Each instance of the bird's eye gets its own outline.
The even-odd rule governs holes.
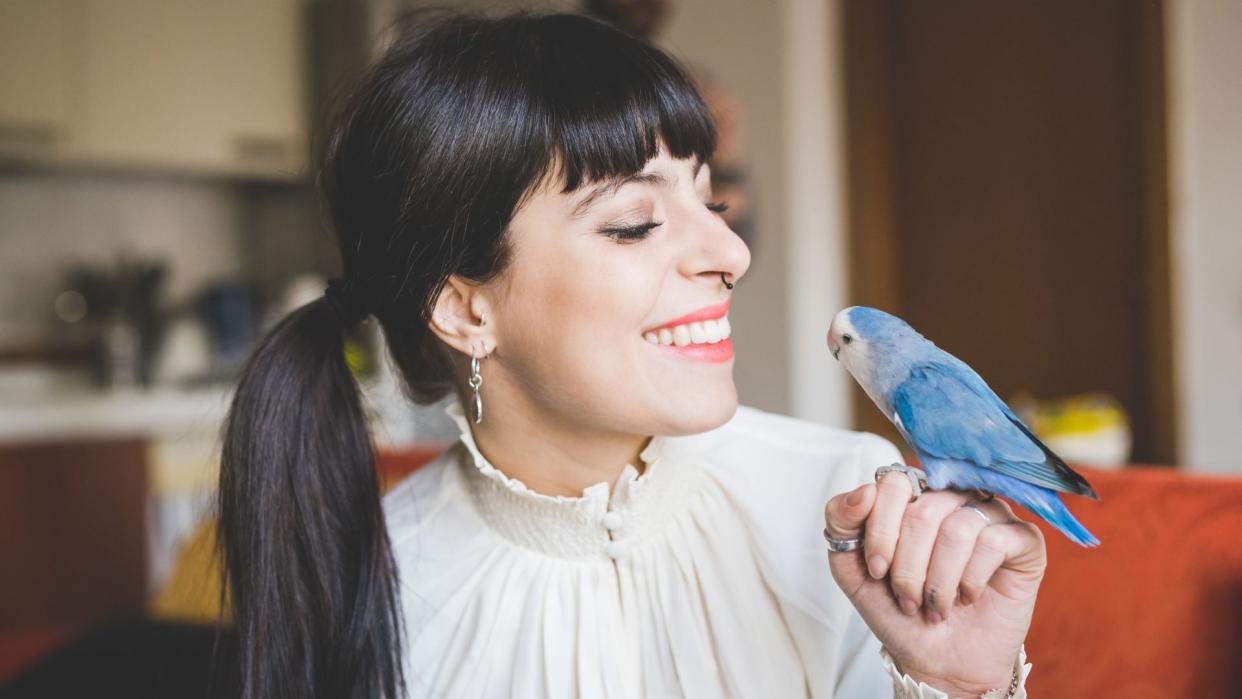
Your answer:
[[[844,344],[849,344],[852,342],[853,338],[850,334],[847,333],[842,336],[842,340]]]

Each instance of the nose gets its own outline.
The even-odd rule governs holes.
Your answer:
[[[686,273],[708,279],[717,284],[735,284],[748,270],[751,260],[750,248],[725,222],[712,212],[704,211],[708,218],[696,218],[689,224],[694,230],[693,252],[684,258]]]

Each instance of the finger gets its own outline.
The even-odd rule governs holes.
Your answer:
[[[936,536],[935,545],[928,568],[925,589],[925,602],[928,619],[934,623],[947,619],[958,596],[959,585],[966,566],[975,551],[977,539],[981,531],[994,521],[1001,521],[1002,512],[989,511],[989,506],[975,503],[979,511],[969,508],[959,507],[942,521]],[[986,517],[980,516],[981,510]]]
[[[825,507],[826,528],[829,535],[835,538],[856,538],[861,535],[862,528],[873,507],[876,493],[876,485],[868,483],[849,492],[840,494],[829,500]],[[852,600],[867,579],[867,573],[861,549],[851,552],[828,552],[828,558],[831,571],[839,586]]]
[[[825,504],[825,523],[830,535],[836,538],[855,538],[861,535],[864,524],[872,510],[875,488],[873,484],[868,483],[860,486],[851,491],[834,496]]]
[[[924,493],[916,502],[907,504],[890,572],[890,585],[902,611],[908,615],[914,615],[924,602],[924,587],[934,544],[942,521],[965,499],[956,493],[946,492],[932,493]]]
[[[964,603],[973,603],[978,600],[992,580],[997,571],[1003,566],[1021,574],[1025,577],[1037,579],[1042,576],[1045,562],[1043,535],[1036,526],[1028,522],[1016,519],[986,527],[978,535],[973,553],[962,574],[959,589]]]
[[[877,495],[874,509],[865,524],[865,547],[868,570],[873,578],[880,579],[884,577],[893,558],[903,516],[911,494],[911,484],[908,476],[900,472],[889,472],[882,477],[876,487]]]

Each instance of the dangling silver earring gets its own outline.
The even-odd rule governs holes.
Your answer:
[[[468,380],[469,385],[473,389],[474,407],[475,416],[473,421],[477,424],[481,423],[483,412],[483,405],[480,392],[480,387],[483,380],[480,371],[480,364],[479,359],[476,355],[472,346],[471,369],[471,374]]]

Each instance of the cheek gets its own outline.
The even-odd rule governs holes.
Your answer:
[[[517,326],[510,329],[511,345],[526,355],[524,363],[556,362],[558,366],[546,368],[538,373],[569,371],[579,379],[593,371],[605,378],[633,360],[625,357],[641,348],[640,328],[651,322],[662,284],[663,265],[627,251],[601,251],[595,249],[582,256],[558,259],[550,255],[529,261],[511,287],[510,316]],[[612,371],[601,372],[600,361],[607,361]]]

